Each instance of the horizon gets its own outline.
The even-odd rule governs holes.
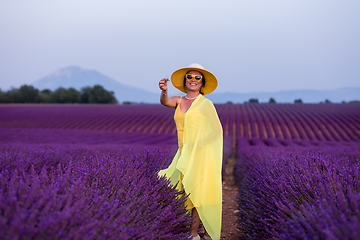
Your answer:
[[[158,103],[159,93],[161,91],[155,92],[148,91],[140,88],[135,88],[125,84],[122,84],[115,80],[93,69],[85,69],[74,65],[69,67],[60,69],[28,85],[40,91],[47,89],[54,91],[61,87],[66,89],[73,88],[80,92],[83,87],[92,87],[96,85],[101,85],[105,90],[113,92],[118,102],[135,102]],[[251,99],[256,100],[260,103],[266,103],[273,99],[278,103],[292,103],[296,100],[300,100],[304,103],[319,103],[329,101],[334,103],[359,101],[360,92],[360,88],[344,88],[325,90],[304,89],[284,90],[272,92],[268,91],[246,93],[236,92],[222,92],[216,91],[206,96],[215,103],[225,103],[229,102],[236,103],[250,102]],[[169,96],[177,95],[181,96],[185,94],[169,85],[169,89],[172,89],[176,91],[169,91]]]
[[[322,89],[305,88],[291,89],[279,90],[267,91],[245,92],[240,92],[230,91],[226,90],[221,92],[217,90],[213,93],[241,93],[245,94],[256,93],[274,93],[288,91],[330,91],[343,89],[347,89],[360,88],[360,86],[345,86],[345,87]],[[82,70],[89,71],[95,71],[107,77],[108,77],[117,82],[124,85],[131,86],[121,82],[115,79],[110,77],[105,73],[99,72],[98,70],[94,69],[89,69],[78,66],[73,65],[69,65],[68,67],[59,68],[50,73],[47,74],[35,81],[29,83],[25,83],[18,86],[11,86],[6,89],[0,86],[0,90],[5,91],[6,91],[19,88],[24,85],[30,86],[34,86],[35,83],[40,80],[49,76],[51,76],[57,72],[64,69],[74,68],[72,67],[78,68]],[[173,94],[177,93],[177,94],[181,93],[181,92],[174,88],[170,82],[170,87],[169,92]],[[135,87],[152,93],[159,93],[160,89],[159,91],[151,91],[151,90],[139,87]],[[39,89],[40,91],[45,89]]]

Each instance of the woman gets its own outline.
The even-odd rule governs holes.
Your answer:
[[[176,108],[174,118],[177,127],[179,148],[172,162],[168,168],[160,171],[158,176],[165,176],[171,180],[171,184],[176,185],[179,190],[184,189],[186,194],[190,194],[185,203],[186,209],[190,211],[194,220],[191,235],[196,240],[200,239],[198,232],[199,224],[201,220],[207,233],[204,237],[206,239],[220,239],[222,206],[222,186],[221,177],[223,142],[222,127],[214,106],[210,100],[206,99],[203,95],[208,94],[215,90],[217,86],[217,79],[212,73],[206,70],[200,64],[191,64],[190,66],[176,70],[171,76],[171,82],[178,89],[187,94],[183,97],[178,96],[168,97],[167,92],[167,84],[168,78],[160,79],[159,86],[162,91],[160,101],[163,105]]]

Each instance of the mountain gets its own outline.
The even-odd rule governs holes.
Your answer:
[[[159,103],[159,94],[152,93],[142,89],[125,85],[118,82],[111,78],[106,76],[99,72],[94,70],[89,70],[74,66],[71,66],[66,68],[60,69],[49,75],[44,77],[33,83],[31,85],[40,90],[47,89],[54,90],[60,87],[68,88],[72,87],[79,90],[83,87],[88,86],[93,86],[97,84],[102,86],[108,91],[113,91],[116,98],[118,102],[122,102],[127,101],[134,102]]]
[[[154,93],[138,88],[125,85],[110,78],[97,71],[84,69],[75,66],[71,66],[66,68],[60,69],[49,75],[40,79],[32,84],[36,88],[41,90],[46,89],[54,90],[60,87],[68,88],[72,87],[78,90],[86,86],[92,86],[99,84],[109,91],[113,91],[116,98],[119,102],[127,101],[141,103],[159,103],[159,94]],[[237,93],[233,92],[217,93],[216,91],[206,96],[215,103],[225,103],[230,101],[234,103],[242,103],[249,100],[251,98],[255,98],[259,100],[259,102],[268,102],[270,98],[274,98],[277,103],[293,103],[295,99],[301,99],[305,103],[316,103],[323,102],[327,99],[335,103],[345,101],[360,100],[360,88],[341,88],[343,89],[329,90],[295,90],[272,92],[270,92]]]
[[[255,98],[259,100],[259,102],[269,102],[269,98],[274,98],[276,102],[281,103],[293,103],[295,99],[301,99],[305,103],[318,103],[323,102],[327,99],[332,102],[336,103],[340,103],[343,101],[347,102],[355,100],[360,100],[360,87],[354,88],[344,88],[332,90],[293,90],[273,92],[263,92],[241,93],[225,92],[227,93],[218,93],[214,92],[207,97],[215,103],[225,103],[229,101],[236,103],[242,103],[249,100],[251,98]]]

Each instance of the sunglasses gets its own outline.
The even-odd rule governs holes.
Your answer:
[[[198,81],[202,80],[203,76],[202,78],[202,75],[198,75],[186,74],[185,77],[189,80],[190,80],[194,79]]]

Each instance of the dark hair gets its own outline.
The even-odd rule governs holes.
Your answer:
[[[202,87],[205,87],[205,81],[206,83],[204,75],[199,71],[202,76]],[[184,75],[184,80],[183,85],[185,89],[186,87],[186,75],[189,71]],[[203,94],[202,91],[200,89],[200,94],[204,95]]]

